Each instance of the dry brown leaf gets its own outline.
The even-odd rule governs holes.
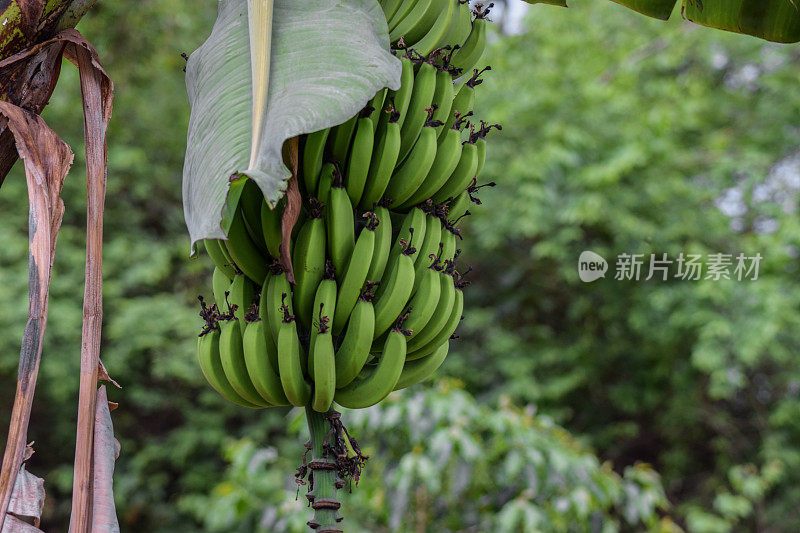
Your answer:
[[[97,386],[100,365],[99,355],[102,314],[102,239],[107,157],[105,137],[111,110],[113,86],[92,46],[75,30],[64,30],[51,39],[0,62],[0,76],[5,75],[16,83],[4,85],[4,90],[17,91],[7,100],[24,103],[34,114],[6,102],[0,103],[0,183],[17,156],[9,151],[8,133],[12,134],[17,153],[25,162],[31,206],[29,230],[31,236],[30,317],[24,333],[17,390],[0,479],[0,521],[4,521],[15,477],[22,461],[33,396],[41,355],[41,344],[46,323],[48,294],[56,236],[64,210],[59,195],[64,178],[72,160],[72,152],[36,115],[47,102],[57,79],[62,54],[79,67],[84,116],[87,177],[87,256],[81,365],[80,391],[71,531],[89,532],[92,526],[92,477]],[[108,409],[108,402],[102,402],[103,409]],[[41,223],[45,221],[50,222],[45,229]]]
[[[44,533],[40,529],[10,514],[8,514],[2,529],[2,533]]]
[[[92,471],[99,466],[92,462],[98,457],[94,441],[96,432],[95,413],[98,408],[108,410],[107,400],[97,401],[99,372],[102,316],[102,266],[103,218],[107,173],[107,156],[106,133],[111,116],[113,84],[103,68],[93,47],[75,30],[67,30],[59,34],[67,43],[64,56],[78,66],[83,101],[87,180],[87,240],[79,399],[74,472],[71,531],[85,533],[98,528],[96,521],[110,524],[107,507],[110,507],[115,522],[113,494],[107,491],[95,494],[91,481]],[[98,508],[98,502],[104,505]]]
[[[38,526],[40,521],[45,499],[44,480],[30,473],[23,463],[16,478],[14,488],[7,512],[19,517],[34,518],[34,525]]]
[[[106,381],[111,383],[117,387],[117,388],[122,389],[122,388],[114,379],[110,377],[102,361],[98,360],[98,381]]]
[[[22,339],[16,391],[0,478],[0,520],[4,522],[15,481],[27,451],[27,432],[42,350],[42,343],[46,324],[50,281],[56,238],[63,212],[63,203],[60,197],[61,188],[73,158],[71,150],[45,123],[41,118],[8,102],[0,101],[0,116],[6,117],[8,130],[13,134],[17,150],[24,163],[29,196],[29,316]]]
[[[288,150],[288,157],[292,174],[288,182],[288,188],[286,193],[287,201],[281,220],[281,231],[280,262],[286,273],[287,279],[291,284],[295,282],[293,271],[290,249],[290,244],[292,232],[299,217],[301,206],[301,197],[298,185],[299,150],[298,143],[298,137],[287,140]]]
[[[97,393],[97,408],[94,423],[93,478],[92,531],[107,533],[119,532],[120,528],[115,510],[113,494],[113,475],[116,458],[119,456],[120,446],[114,437],[113,428],[105,386],[101,386]]]
[[[35,114],[41,113],[51,96],[59,77],[64,44],[59,41],[49,40],[15,54],[0,62],[0,78],[3,82],[0,92],[0,99],[14,104]],[[7,127],[7,120],[4,116],[0,120],[0,186],[8,172],[19,157],[14,142],[13,134]]]
[[[26,445],[26,448],[23,457],[23,462],[27,461],[34,455],[35,451],[33,447],[34,443],[34,441],[32,441]]]

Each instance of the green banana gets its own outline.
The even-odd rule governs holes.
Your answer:
[[[227,304],[226,296],[231,286],[231,282],[218,266],[214,270],[212,280],[212,288],[216,305],[220,313],[226,313],[228,309]]]
[[[332,265],[330,260],[326,260],[325,271],[322,281],[318,285],[314,298],[314,303],[312,309],[313,315],[309,321],[309,348],[307,369],[310,376],[314,376],[314,351],[315,339],[319,331],[329,331],[332,319],[334,315],[337,295],[337,286]]]
[[[444,137],[440,137],[435,158],[423,182],[406,201],[395,208],[401,210],[424,201],[441,188],[455,169],[459,162],[462,150],[461,135],[458,129],[451,128]]]
[[[414,41],[412,45],[410,40],[406,41],[406,44],[413,46],[416,51],[423,56],[427,56],[435,49],[446,43],[445,38],[451,25],[451,21],[457,16],[456,11],[456,7],[458,0],[437,0],[445,5],[440,6],[437,17],[426,33],[418,40]]]
[[[415,271],[414,286],[411,295],[415,294],[426,270],[430,268],[433,263],[435,265],[439,263],[439,259],[442,225],[438,218],[430,214],[426,216],[426,229],[424,237],[420,245],[414,261],[415,265]]]
[[[226,377],[221,363],[219,346],[220,334],[220,330],[215,328],[204,334],[198,338],[198,358],[201,370],[209,384],[222,396],[226,399],[239,405],[251,408],[260,408],[261,406],[248,401],[240,396],[233,388],[228,381]]]
[[[428,344],[434,337],[446,324],[451,314],[454,307],[455,297],[455,289],[452,277],[445,273],[440,273],[440,295],[436,309],[427,324],[419,331],[415,332],[414,338],[409,341],[409,351],[416,350]]]
[[[488,124],[484,121],[480,121],[480,126],[479,130],[470,136],[470,140],[475,143],[477,148],[478,160],[475,175],[479,175],[484,166],[486,155],[486,135],[490,132],[492,128],[496,128],[499,132],[503,128],[498,124]]]
[[[352,148],[350,153],[345,180],[345,186],[348,194],[353,205],[358,205],[363,193],[369,171],[371,158],[373,153],[374,135],[374,127],[372,119],[367,117],[358,119],[357,126]]]
[[[334,398],[336,381],[336,373],[333,342],[329,323],[330,317],[323,314],[324,303],[320,308],[319,323],[316,329],[317,333],[310,342],[310,350],[314,357],[309,362],[314,361],[312,373],[314,384],[314,391],[312,407],[316,412],[327,412],[330,408]],[[330,280],[334,287],[336,281]],[[311,363],[308,368],[312,368]]]
[[[463,83],[458,90],[454,99],[447,119],[442,130],[439,131],[440,138],[448,129],[453,128],[457,121],[465,121],[468,117],[472,116],[476,98],[475,88],[484,81],[479,77],[485,72],[492,69],[488,66],[481,70],[473,70],[472,76]]]
[[[480,60],[486,46],[486,30],[487,20],[484,18],[488,15],[490,6],[483,10],[477,9],[475,13],[475,18],[472,24],[471,32],[464,43],[453,55],[451,62],[452,67],[459,69],[465,72],[472,68]]]
[[[244,358],[241,328],[239,320],[231,320],[221,323],[219,343],[219,350],[223,371],[233,389],[243,398],[253,404],[264,407],[271,406],[258,393],[253,386],[248,374]]]
[[[395,43],[402,37],[405,43],[407,44],[416,42],[429,31],[437,19],[438,14],[445,6],[446,0],[419,0],[407,14],[392,27],[390,27],[390,42]]]
[[[486,159],[486,135],[495,125],[471,126],[464,143],[461,131],[475,104],[475,90],[485,69],[452,81],[479,61],[486,43],[486,10],[480,6],[472,22],[468,4],[458,0],[378,0],[386,13],[392,44],[403,37],[402,63],[401,86],[397,91],[379,90],[361,112],[341,125],[304,136],[301,156],[307,220],[296,223],[291,254],[296,285],[290,285],[277,263],[270,267],[271,258],[280,256],[282,203],[270,210],[255,182],[246,182],[225,241],[204,242],[215,266],[212,283],[219,313],[203,304],[207,325],[197,347],[202,371],[214,388],[230,400],[252,408],[292,404],[326,412],[334,401],[345,407],[360,408],[375,404],[390,393],[425,379],[441,365],[449,352],[449,341],[462,317],[464,284],[453,265],[458,255],[456,226],[478,191],[477,177]],[[390,208],[403,220],[393,237]],[[261,284],[257,315],[251,305],[259,289],[252,282]],[[356,207],[370,221],[355,224]]]
[[[256,183],[252,179],[247,179],[244,184],[239,200],[239,206],[242,212],[244,224],[250,238],[262,253],[267,251],[261,227],[260,216],[260,206],[264,199],[262,192]]]
[[[379,132],[377,146],[373,151],[364,190],[359,205],[361,209],[368,210],[373,208],[383,195],[391,177],[398,159],[401,138],[400,134],[399,115],[391,105],[385,112],[389,117],[388,122],[383,125],[384,130]]]
[[[380,206],[376,206],[373,212],[378,223],[375,233],[373,252],[366,277],[366,281],[375,283],[380,281],[384,273],[392,244],[392,224],[389,211],[386,207]]]
[[[442,248],[441,261],[444,263],[454,260],[456,249],[456,236],[453,228],[449,227],[449,225],[443,224],[443,228],[441,234],[442,235],[441,240]]]
[[[283,390],[288,401],[295,406],[304,406],[308,404],[311,393],[311,387],[305,380],[301,361],[305,359],[302,346],[298,335],[295,317],[292,313],[290,306],[291,302],[287,293],[282,293],[282,299],[284,303],[282,308],[284,315],[278,328],[277,342],[279,373]]]
[[[368,407],[379,402],[391,393],[397,382],[404,366],[406,353],[406,339],[404,333],[395,327],[389,334],[385,342],[379,362],[376,366],[366,367],[360,372],[359,376],[346,386],[336,391],[335,401],[344,407],[356,409]]]
[[[326,236],[325,224],[321,216],[321,205],[312,198],[311,202],[310,213],[311,218],[303,225],[296,240],[292,259],[295,284],[293,297],[294,307],[297,311],[297,315],[303,325],[307,328],[309,327],[313,301],[317,287],[323,276],[325,263]]]
[[[354,228],[354,210],[346,190],[339,181],[334,183],[329,196],[329,201],[325,208],[325,222],[327,233],[327,246],[329,256],[332,260],[335,271],[341,275],[353,250],[355,241]]]
[[[448,178],[439,190],[430,197],[434,203],[442,203],[461,194],[472,181],[475,176],[475,171],[477,167],[477,150],[476,145],[468,141],[463,144],[461,156],[456,167]]]
[[[458,4],[456,8],[456,12],[450,22],[450,25],[446,34],[443,39],[442,43],[460,47],[463,45],[472,29],[472,17],[468,0],[458,0]]]
[[[317,199],[324,204],[328,202],[330,190],[333,183],[340,174],[337,166],[333,163],[325,163],[321,170],[316,193],[317,193]]]
[[[436,127],[437,136],[441,134],[444,125],[449,117],[455,96],[453,79],[449,70],[445,68],[438,68],[436,74],[436,84],[434,94],[432,98],[432,103],[437,105],[432,117],[433,119],[442,123],[441,125]],[[452,0],[456,2],[459,0]]]
[[[481,137],[476,140],[477,156],[477,162],[475,175],[478,176],[482,170],[485,163],[486,153],[486,142],[485,137]]]
[[[373,121],[373,126],[376,125],[379,119],[381,110],[383,109],[384,102],[388,91],[387,87],[377,92],[373,99],[369,103],[367,107],[371,109],[371,110],[367,117]]]
[[[441,291],[440,283],[441,275],[435,265],[430,266],[421,273],[418,288],[411,299],[407,307],[408,311],[408,315],[404,323],[404,328],[409,331],[408,339],[412,339],[418,331],[422,331],[433,315],[437,306]]]
[[[225,243],[226,247],[231,258],[238,268],[253,281],[259,284],[263,282],[267,271],[264,259],[258,248],[250,237],[245,226],[242,211],[237,209],[231,223]]]
[[[391,19],[394,14],[401,5],[406,3],[410,3],[403,0],[381,0],[380,3],[387,21]]]
[[[454,303],[451,312],[442,328],[426,343],[415,349],[409,351],[407,356],[408,360],[415,360],[426,356],[433,352],[436,348],[446,341],[452,336],[460,322],[463,310],[463,293],[460,285],[455,286]]]
[[[414,282],[414,259],[409,255],[413,249],[411,242],[405,242],[404,249],[393,262],[389,271],[383,278],[374,303],[375,313],[375,328],[373,337],[377,338],[387,330],[402,312],[413,288]]]
[[[230,280],[232,280],[237,271],[231,261],[229,261],[226,255],[221,248],[221,241],[217,239],[205,239],[204,243],[207,253],[215,265],[215,270],[218,269]]]
[[[269,253],[274,259],[280,257],[280,246],[282,238],[281,230],[282,216],[286,201],[284,196],[276,205],[274,209],[270,208],[266,201],[261,202],[260,210],[261,228],[264,242]]]
[[[470,202],[470,193],[466,190],[460,194],[449,204],[448,213],[446,219],[447,223],[454,226],[465,215],[469,213],[468,209]]]
[[[448,353],[449,347],[449,341],[446,341],[433,352],[425,357],[411,361],[406,361],[400,376],[393,390],[400,390],[416,384],[426,379],[438,369],[444,361]]]
[[[344,337],[335,355],[336,373],[336,388],[341,388],[349,384],[361,371],[369,355],[373,337],[375,322],[374,308],[371,302],[372,294],[366,289],[362,294],[351,312]]]
[[[229,253],[227,248],[227,244],[225,240],[216,240],[219,248],[226,260],[226,264],[231,266],[236,272],[240,271],[233,260]]]
[[[421,243],[424,239],[426,230],[427,216],[426,212],[416,206],[410,210],[404,217],[398,234],[390,250],[387,264],[393,264],[396,259],[402,252],[407,251],[402,241],[408,242]],[[413,262],[415,262],[417,257],[417,249],[408,252]],[[373,280],[369,276],[368,279]]]
[[[437,83],[437,69],[429,62],[425,61],[420,66],[414,79],[413,91],[406,116],[401,128],[401,144],[398,161],[402,163],[417,142],[424,125],[432,120],[432,115],[430,111]]]
[[[262,289],[262,303],[260,307],[260,314],[266,317],[266,321],[269,327],[273,339],[277,339],[279,326],[284,316],[283,307],[284,303],[282,295],[287,294],[291,304],[293,297],[292,287],[286,276],[285,272],[280,271],[270,274],[265,281],[266,289]]]
[[[276,406],[289,404],[288,400],[284,394],[280,378],[272,365],[272,359],[277,360],[277,348],[272,339],[267,340],[265,332],[269,327],[261,320],[247,323],[242,339],[244,359],[247,371],[254,388],[263,399],[269,403]]]
[[[272,368],[277,376],[279,371],[278,362],[276,338],[277,325],[280,321],[271,322],[269,310],[270,305],[270,296],[269,287],[274,283],[271,279],[282,274],[282,270],[278,265],[269,272],[261,290],[258,315],[263,325],[262,330],[267,347],[267,351]],[[286,286],[280,290],[282,292],[290,290],[287,282]]]
[[[384,194],[385,197],[400,205],[412,195],[424,181],[435,160],[437,152],[437,137],[434,122],[428,122],[419,137],[410,154],[394,173]]]
[[[401,0],[391,17],[387,17],[387,25],[389,30],[395,27],[415,6],[419,0]]]
[[[303,161],[302,159],[304,184],[308,195],[314,194],[317,189],[319,177],[323,162],[326,142],[331,129],[329,128],[308,134],[305,138],[305,143],[303,149]]]
[[[374,251],[375,241],[375,232],[380,223],[373,214],[367,225],[361,231],[350,256],[344,274],[341,278],[341,283],[338,293],[335,312],[333,316],[333,333],[338,336],[343,329],[359,297],[362,288],[367,277]]]
[[[387,93],[387,100],[391,102],[397,114],[396,122],[402,128],[414,90],[414,84],[415,80],[414,71],[414,65],[411,60],[409,53],[408,53],[400,59],[402,67],[401,74],[401,85],[398,90]],[[382,131],[391,118],[391,114],[383,114],[380,119],[378,131]]]
[[[234,310],[233,311],[234,317],[244,324],[245,317],[250,307],[254,303],[255,297],[255,288],[251,281],[244,275],[239,274],[235,276],[228,290],[229,295],[228,302]],[[221,312],[224,311],[220,307]]]
[[[358,118],[358,113],[345,122],[333,128],[327,143],[331,154],[335,161],[342,163],[346,161],[352,138]]]

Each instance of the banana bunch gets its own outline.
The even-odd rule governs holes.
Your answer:
[[[463,290],[468,284],[457,269],[459,225],[482,187],[476,179],[485,162],[487,133],[500,126],[472,122],[476,88],[487,69],[473,68],[485,48],[487,9],[478,3],[473,20],[468,3],[461,0],[382,0],[393,48],[402,61],[402,85],[397,91],[380,90],[361,112],[341,125],[303,136],[299,177],[304,206],[289,243],[294,284],[280,262],[282,201],[272,210],[253,181],[246,181],[226,240],[205,240],[205,247],[215,266],[212,279],[214,303],[200,299],[205,325],[198,338],[198,357],[203,374],[217,392],[230,401],[253,409],[294,404],[326,413],[334,402],[350,409],[375,405],[392,392],[424,380],[443,363],[463,311]]]

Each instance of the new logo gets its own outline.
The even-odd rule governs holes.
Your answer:
[[[579,278],[584,282],[592,282],[604,276],[608,269],[608,263],[603,257],[596,253],[591,251],[584,251],[579,255],[578,268]]]

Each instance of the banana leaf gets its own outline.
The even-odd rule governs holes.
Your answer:
[[[191,110],[183,177],[184,214],[193,245],[200,238],[225,238],[223,215],[232,177],[248,176],[258,184],[268,202],[273,206],[285,192],[291,174],[282,157],[282,146],[287,139],[340,124],[355,114],[383,87],[399,88],[401,62],[390,53],[387,25],[380,6],[372,0],[220,0],[217,20],[209,37],[188,59],[186,81]]]
[[[701,25],[754,36],[770,41],[785,43],[800,42],[800,2],[796,0],[681,0],[681,13],[686,19]],[[667,20],[673,12],[678,0],[611,0],[631,9],[652,17]],[[541,3],[536,0],[523,0],[529,3]]]
[[[648,16],[665,20],[669,19],[677,0],[611,0]]]
[[[792,43],[800,40],[800,4],[795,0],[701,0],[694,0],[694,2],[684,1],[684,16],[694,22],[707,26],[750,35],[781,43]]]

